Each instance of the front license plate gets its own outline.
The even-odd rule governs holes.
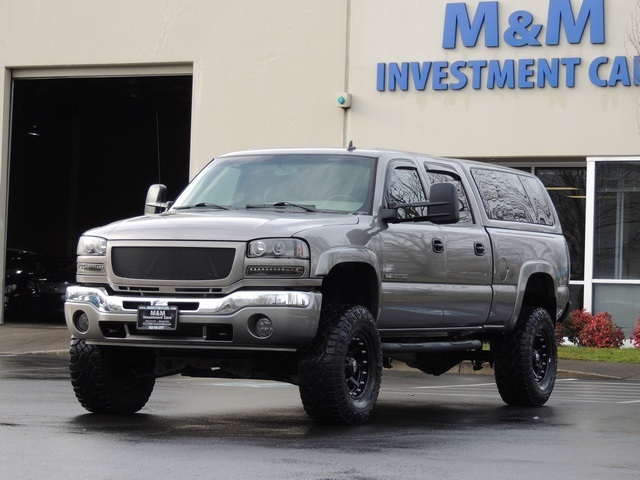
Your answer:
[[[175,306],[138,306],[138,317],[137,326],[138,330],[176,330],[178,323],[178,308]]]

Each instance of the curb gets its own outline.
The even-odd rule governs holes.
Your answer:
[[[47,350],[43,351],[19,352],[0,352],[0,356],[11,356],[32,355],[41,355],[64,356],[68,356],[70,350]]]
[[[559,369],[557,373],[557,378],[567,379],[596,380],[610,380],[621,381],[625,379],[622,377],[602,374],[582,372],[578,371],[566,370],[561,370]]]

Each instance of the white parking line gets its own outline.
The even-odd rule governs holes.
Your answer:
[[[579,403],[603,403],[610,404],[631,405],[640,403],[640,383],[586,381],[575,379],[562,379],[557,381],[551,400],[555,401]],[[467,397],[471,396],[478,397],[499,398],[496,384],[492,382],[482,383],[447,385],[417,386],[405,388],[399,387],[388,389],[383,387],[383,391],[394,393],[406,393],[412,396],[444,396]]]

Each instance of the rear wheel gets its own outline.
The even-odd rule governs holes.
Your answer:
[[[87,344],[84,340],[72,339],[70,350],[70,370],[73,389],[78,400],[84,408],[93,413],[134,413],[140,410],[147,402],[153,390],[155,383],[155,355],[153,351],[148,349],[135,349],[120,347],[105,347]]]
[[[379,335],[373,318],[368,310],[361,306],[331,306],[324,309],[318,333],[314,341],[301,352],[299,367],[300,396],[306,412],[312,419],[325,423],[356,425],[365,422],[371,415],[379,392],[382,368],[382,356]]]
[[[555,383],[557,368],[557,348],[553,323],[549,314],[544,308],[524,308],[521,314],[515,329],[494,343],[495,376],[498,389],[503,401],[509,405],[532,406],[540,406],[546,403],[551,394]]]

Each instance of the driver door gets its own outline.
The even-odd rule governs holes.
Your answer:
[[[391,328],[421,329],[440,326],[443,321],[443,315],[446,290],[445,286],[447,270],[442,231],[439,226],[426,221],[410,222],[400,223],[388,223],[386,229],[380,234],[382,255],[382,285],[383,307],[378,324],[380,329]],[[386,193],[387,202],[403,203],[422,202],[428,201],[422,178],[414,164],[408,161],[392,162],[387,172]],[[425,207],[417,207],[398,211],[401,218],[407,219],[426,215]]]

